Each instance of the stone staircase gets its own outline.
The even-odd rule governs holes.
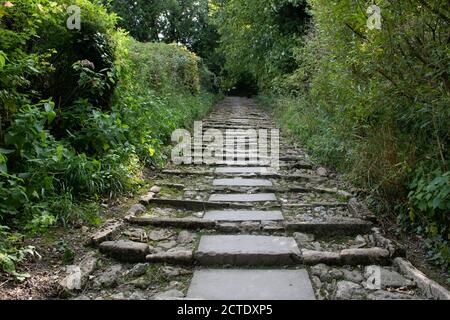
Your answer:
[[[280,136],[280,167],[276,168],[248,161],[255,158],[242,152],[230,167],[229,158],[219,165],[170,165],[152,178],[156,185],[141,199],[141,203],[132,206],[123,220],[110,221],[92,236],[90,243],[93,249],[60,283],[63,288],[79,299],[203,299],[226,300],[289,300],[348,299],[449,299],[448,292],[436,283],[426,278],[402,257],[406,254],[399,245],[383,236],[374,226],[372,214],[343,188],[339,180],[325,169],[316,167],[301,149]],[[251,99],[227,98],[203,121],[203,131],[215,129],[224,133],[228,129],[274,129],[274,123]],[[224,141],[225,148],[234,148],[238,144]],[[99,257],[95,252],[96,246],[103,255]],[[79,271],[77,279],[73,270]],[[258,142],[254,138],[249,144]]]

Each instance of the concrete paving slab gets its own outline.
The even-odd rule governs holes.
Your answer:
[[[214,236],[203,236],[200,241],[199,247],[195,253],[196,260],[202,265],[223,265],[227,264],[234,265],[253,265],[257,266],[266,265],[292,265],[301,262],[301,253],[294,238],[290,237],[262,236],[248,235],[218,235]]]
[[[217,210],[215,211],[207,211],[203,218],[207,220],[218,221],[279,221],[284,220],[283,216],[281,211],[262,211],[240,210]]]
[[[277,201],[275,194],[271,193],[258,193],[256,194],[214,194],[210,196],[209,201],[212,202],[258,202]]]
[[[187,296],[188,299],[227,300],[316,300],[308,274],[306,270],[229,270],[213,269],[211,270],[201,270],[195,271]]]
[[[256,187],[265,186],[269,187],[273,186],[272,182],[270,180],[264,179],[250,179],[238,178],[234,178],[232,179],[216,179],[213,181],[213,185],[216,186],[241,186]]]

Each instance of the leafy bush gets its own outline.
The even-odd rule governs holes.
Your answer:
[[[408,195],[409,205],[409,223],[404,223],[404,226],[416,226],[416,232],[427,236],[431,240],[427,243],[432,249],[435,245],[437,250],[432,251],[432,259],[448,267],[450,262],[450,218],[448,214],[450,211],[450,170],[444,173],[439,169],[430,172],[423,167],[425,166],[419,166],[416,172],[415,177],[409,186],[410,191]],[[431,166],[428,163],[427,167]]]
[[[448,34],[447,2],[440,0],[411,2],[399,1],[378,1],[382,16],[382,29],[367,29],[367,9],[373,1],[327,0],[308,0],[313,22],[308,32],[291,51],[290,56],[296,60],[297,67],[292,73],[283,70],[271,73],[266,69],[277,70],[278,59],[265,59],[270,67],[256,69],[263,74],[258,78],[267,84],[267,78],[271,79],[264,94],[272,97],[263,99],[272,106],[279,122],[319,160],[345,173],[357,185],[368,189],[379,213],[393,222],[398,214],[402,225],[428,237],[438,253],[440,263],[448,262],[448,228],[442,228],[449,223],[441,215],[448,216],[448,208],[443,212],[434,205],[444,206],[447,187],[444,181],[449,167],[449,125],[450,114]],[[240,40],[229,36],[226,51],[233,55]],[[250,38],[269,33],[270,28],[254,31],[251,27],[245,37]],[[247,56],[260,55],[262,51],[256,46],[247,48]],[[247,61],[253,69],[261,60],[257,62]],[[429,173],[435,170],[440,173],[423,174],[422,170]],[[415,219],[409,219],[412,211]],[[412,210],[399,209],[407,207]]]
[[[39,256],[34,247],[30,246],[24,247],[20,247],[20,243],[22,236],[18,234],[11,233],[9,228],[5,226],[0,225],[0,269],[12,275],[19,280],[23,280],[30,275],[24,273],[20,273],[16,271],[16,265],[22,261],[28,256]]]
[[[93,224],[100,223],[96,202],[102,198],[116,196],[141,182],[140,176],[144,163],[157,164],[164,160],[163,145],[168,142],[172,131],[181,126],[189,126],[193,120],[207,112],[214,100],[214,96],[203,91],[199,80],[209,74],[199,58],[184,47],[164,44],[140,44],[116,27],[117,16],[107,11],[100,1],[76,0],[19,0],[11,7],[0,7],[0,223],[5,239],[0,240],[0,269],[19,277],[14,265],[33,252],[31,248],[20,248],[17,238],[19,232],[32,235],[44,232],[57,222],[66,225],[80,219]],[[66,29],[67,7],[74,4],[81,8],[81,31]]]

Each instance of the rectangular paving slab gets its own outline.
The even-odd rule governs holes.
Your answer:
[[[255,194],[214,194],[210,196],[209,201],[214,202],[260,202],[273,201],[277,201],[275,194],[271,193],[259,193]]]
[[[227,174],[234,173],[240,174],[241,173],[266,173],[268,172],[268,168],[264,167],[223,167],[219,168],[216,168],[216,173],[223,173]]]
[[[251,187],[268,186],[273,186],[272,182],[270,180],[264,179],[250,179],[238,178],[235,178],[231,179],[216,179],[213,181],[213,185],[216,186],[247,186]]]
[[[215,235],[213,236],[202,236],[199,246],[195,254],[196,260],[202,265],[223,265],[227,264],[234,265],[251,265],[255,266],[268,265],[291,265],[301,262],[301,253],[295,240],[291,237],[262,236],[250,235]]]
[[[218,221],[279,221],[284,220],[283,216],[281,211],[265,211],[237,210],[218,210],[216,211],[207,211],[203,218],[207,220]]]
[[[213,269],[211,270],[201,270],[195,271],[187,296],[188,299],[227,300],[316,300],[311,283],[306,270],[231,270]]]

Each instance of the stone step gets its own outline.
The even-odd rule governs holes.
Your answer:
[[[160,198],[154,198],[149,200],[149,204],[154,204],[158,205],[176,207],[191,210],[201,210],[212,209],[233,208],[248,208],[252,205],[248,203],[236,203],[218,202],[195,200],[176,199]]]
[[[213,181],[213,185],[216,186],[245,186],[252,187],[273,186],[272,182],[270,180],[264,179],[250,179],[238,178],[234,178],[232,179],[216,179]]]
[[[306,270],[227,270],[214,269],[210,270],[196,270],[188,290],[187,299],[193,299],[222,300],[316,300],[308,274]]]
[[[362,234],[368,233],[373,228],[373,224],[367,221],[355,218],[344,218],[342,219],[331,219],[328,221],[312,221],[296,222],[288,221],[285,225],[286,230],[290,231],[294,231],[306,233],[311,233],[316,235],[341,236],[346,236]]]
[[[212,202],[260,202],[277,201],[276,195],[272,193],[260,193],[258,194],[214,194],[210,196],[209,201]]]
[[[263,174],[268,173],[270,172],[269,168],[263,167],[218,167],[220,168],[216,168],[215,173],[218,174],[235,174],[248,173]]]
[[[224,210],[220,211],[210,211],[206,212],[203,218],[207,220],[216,221],[227,222],[236,221],[240,222],[245,221],[280,221],[284,220],[283,216],[281,211],[262,211],[240,210]]]
[[[250,265],[254,266],[273,265],[293,265],[301,262],[301,253],[294,238],[290,237],[260,236],[246,235],[217,235],[213,236],[203,236],[200,240],[199,246],[195,254],[195,258],[200,265]]]

